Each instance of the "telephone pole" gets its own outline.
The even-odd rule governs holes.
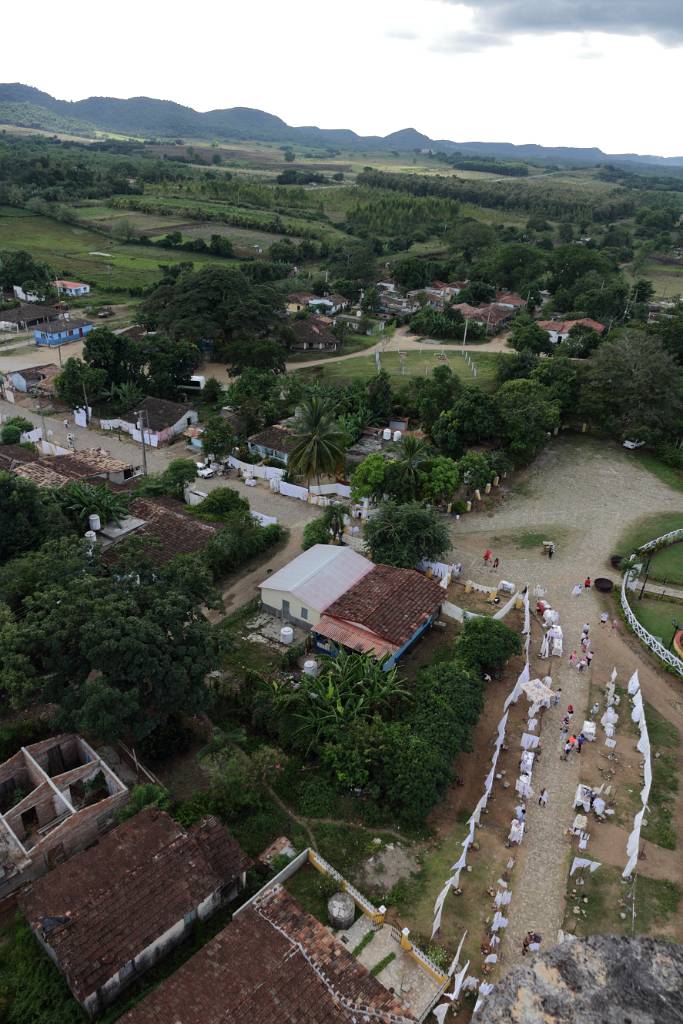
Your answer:
[[[143,470],[143,474],[146,478],[148,474],[146,451],[144,434],[145,428],[143,420],[143,414],[144,410],[140,410],[135,414],[139,417],[138,422],[141,436],[142,448]]]

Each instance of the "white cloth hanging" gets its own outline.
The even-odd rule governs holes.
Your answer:
[[[549,638],[547,634],[543,638],[540,649],[539,655],[541,659],[549,659],[550,643]]]
[[[498,910],[494,915],[494,917],[491,926],[491,930],[495,932],[506,927],[508,923],[508,919]]]
[[[628,684],[627,689],[628,693],[632,696],[639,691],[640,687],[638,671],[636,670],[631,677]]]
[[[443,1003],[433,1009],[432,1013],[437,1019],[440,1024],[444,1024],[445,1019],[447,1012],[448,1014],[449,1007],[448,1003]]]
[[[446,997],[453,1001],[458,999],[463,986],[463,984],[470,962],[469,960],[459,973],[454,977],[454,989],[452,994],[448,994]]]
[[[521,773],[531,776],[533,769],[535,754],[529,750],[525,750],[522,754],[520,761],[520,769]]]
[[[588,868],[592,874],[602,863],[585,858],[575,857],[573,860],[570,871],[570,878],[578,869]]]
[[[497,963],[498,959],[497,954],[490,953],[485,958],[484,963],[489,964],[493,964]]]
[[[521,747],[525,750],[535,750],[539,744],[540,740],[537,735],[530,734],[526,732],[522,734],[521,741]]]
[[[459,964],[459,958],[461,953],[465,938],[468,934],[468,930],[465,930],[461,939],[454,957],[448,970],[448,977],[452,976],[456,968]]]

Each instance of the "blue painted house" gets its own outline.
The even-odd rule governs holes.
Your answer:
[[[379,658],[386,658],[384,669],[389,670],[432,625],[438,616],[445,594],[439,585],[415,570],[376,564],[370,571],[325,609],[319,620],[312,629],[316,649],[332,657],[342,648],[352,652],[370,653]]]
[[[86,335],[93,329],[94,325],[88,321],[69,319],[59,319],[46,323],[35,329],[34,334],[36,345],[53,347],[78,340]]]

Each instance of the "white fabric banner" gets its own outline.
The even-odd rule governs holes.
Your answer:
[[[444,1024],[445,1019],[447,1012],[448,1014],[449,1007],[448,1003],[443,1003],[436,1007],[432,1010],[432,1014],[437,1018],[439,1024]]]
[[[280,493],[284,495],[293,497],[306,502],[308,498],[308,489],[288,483],[281,479],[280,484]]]
[[[638,672],[637,669],[633,674],[630,679],[627,687],[629,695],[633,696],[640,688]]]
[[[601,866],[601,862],[593,861],[589,859],[578,857],[574,857],[570,871],[570,878],[578,869],[589,868],[591,874]]]
[[[521,739],[521,745],[524,750],[535,750],[540,741],[539,736],[527,733],[523,733]]]
[[[471,961],[468,961],[461,971],[455,976],[453,993],[448,996],[453,1001],[457,1000],[460,995],[465,977]]]
[[[469,930],[465,930],[459,944],[454,957],[448,970],[448,977],[452,976],[459,965],[459,960],[463,945]]]

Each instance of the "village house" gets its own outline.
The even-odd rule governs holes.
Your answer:
[[[292,432],[277,425],[272,425],[248,438],[248,449],[251,454],[270,459],[276,459],[286,465],[290,454],[296,445],[296,438]]]
[[[583,326],[601,335],[605,330],[605,325],[590,318],[583,318],[574,320],[553,320],[537,321],[537,326],[548,332],[551,343],[556,344],[565,340],[569,335],[572,328],[576,326]]]
[[[309,307],[317,311],[325,312],[330,315],[334,315],[348,308],[350,302],[342,295],[338,293],[330,293],[323,296],[314,296],[308,303]]]
[[[34,331],[35,342],[37,346],[48,346],[52,347],[79,340],[88,334],[95,327],[91,322],[72,318],[68,319],[64,318],[47,322],[38,327]]]
[[[72,480],[83,480],[95,483],[104,480],[121,485],[139,472],[132,464],[113,458],[101,449],[87,449],[55,455],[41,455],[13,445],[14,450],[10,465],[3,466],[0,460],[0,468],[8,468],[16,475],[45,487],[62,486]],[[7,446],[3,446],[0,450],[1,456],[4,452]]]
[[[509,308],[515,311],[519,309],[525,308],[527,303],[519,294],[500,289],[496,291],[495,304]]]
[[[233,900],[246,883],[246,870],[252,863],[224,826],[214,817],[205,818],[186,831],[165,812],[148,807],[103,837],[95,847],[77,855],[28,887],[18,901],[36,938],[63,974],[75,998],[92,1018],[103,1011],[127,986],[182,940],[198,920],[206,920],[223,904]]]
[[[73,297],[78,297],[86,295],[90,293],[90,286],[83,282],[78,282],[61,279],[54,280],[54,285],[58,292]]]
[[[258,1024],[359,1024],[363,1021],[391,1024],[410,1024],[418,1019],[397,997],[376,978],[330,930],[305,911],[281,884],[264,889],[235,913],[231,923],[120,1020],[120,1024]],[[440,989],[434,982],[427,997],[426,1013]]]
[[[134,534],[142,540],[146,558],[155,566],[161,566],[177,555],[199,554],[217,533],[217,527],[199,520],[189,514],[183,502],[167,496],[158,496],[153,498],[135,498],[129,503],[128,514],[118,523],[103,524],[97,534],[97,542],[102,548],[102,559],[105,564],[114,565],[120,556],[115,545]]]
[[[0,310],[0,332],[15,332],[24,331],[41,324],[59,319],[53,306],[22,302],[17,306],[10,309]]]
[[[64,734],[24,747],[0,766],[0,899],[26,883],[39,878],[52,868],[89,846],[113,826],[116,811],[128,801],[128,789],[85,740],[75,734]]]
[[[13,285],[12,290],[14,298],[26,303],[43,303],[45,296],[34,292],[26,291],[19,285]]]
[[[370,653],[379,658],[388,658],[387,668],[391,667],[435,621],[443,601],[443,592],[439,586],[414,570],[377,565],[348,547],[317,543],[259,585],[263,607],[283,620],[311,629],[316,649],[333,656],[342,648],[356,653]]]
[[[54,379],[59,374],[60,368],[55,364],[51,363],[37,366],[28,367],[24,369],[10,370],[6,372],[5,387],[10,386],[13,390],[30,394],[50,393]],[[38,386],[43,383],[47,384],[47,389]]]
[[[335,655],[341,648],[354,653],[369,653],[378,658],[387,658],[385,669],[391,668],[433,624],[439,614],[445,593],[438,585],[415,570],[375,564],[371,570],[327,607],[312,631],[316,649],[328,655]]]
[[[515,314],[515,310],[509,306],[502,306],[496,303],[488,303],[475,307],[467,303],[455,303],[452,308],[458,310],[465,320],[484,326],[488,333],[494,333],[511,321]]]
[[[130,410],[117,418],[99,422],[103,429],[121,429],[132,435],[135,440],[141,441],[140,427],[144,425],[145,442],[152,447],[158,447],[172,442],[174,438],[180,435],[189,427],[197,424],[199,417],[197,411],[187,405],[153,397],[145,397],[134,410]]]
[[[315,544],[260,584],[261,600],[265,609],[287,621],[291,621],[309,628],[319,622],[324,610],[360,579],[372,570],[373,563],[349,547],[319,544]]]
[[[330,320],[312,316],[292,321],[289,326],[295,337],[295,341],[291,345],[291,349],[305,351],[309,350],[334,351],[338,348],[338,339],[329,328]]]
[[[304,311],[309,310],[309,301],[317,299],[313,293],[303,291],[301,292],[292,292],[286,296],[286,309],[288,313],[293,314]]]

